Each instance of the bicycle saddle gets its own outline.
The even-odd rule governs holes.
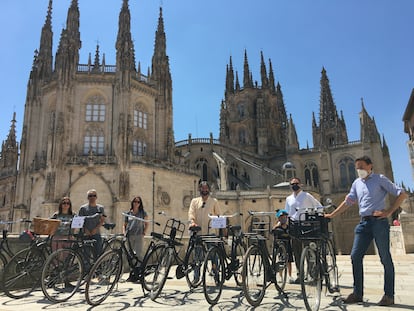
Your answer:
[[[116,225],[115,223],[104,223],[103,226],[105,229],[110,230],[114,229]]]

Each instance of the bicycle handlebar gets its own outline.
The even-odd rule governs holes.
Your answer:
[[[168,215],[163,211],[159,211],[158,214],[169,218],[184,224],[189,224],[192,222],[188,220],[184,220],[186,221],[173,217]]]
[[[151,222],[159,226],[160,226],[160,223],[157,222],[153,220],[145,219],[139,217],[123,212],[122,211],[122,215],[128,218],[136,220],[143,222],[146,222],[151,223]]]
[[[208,214],[208,217],[212,219],[213,218],[217,218],[221,217],[222,218],[230,218],[235,216],[242,215],[241,213],[237,213],[236,211],[236,213],[229,215],[212,215]]]

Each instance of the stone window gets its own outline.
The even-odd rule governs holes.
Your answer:
[[[313,187],[317,187],[319,184],[319,178],[318,169],[316,164],[312,162],[313,163],[307,163],[305,166],[305,184]]]
[[[340,187],[344,188],[348,188],[356,178],[356,171],[354,161],[353,159],[349,157],[345,157],[339,161],[340,182]]]
[[[104,103],[103,105],[103,100],[99,97],[97,96],[93,96],[95,97],[90,98],[87,103],[86,106],[86,111],[85,120],[88,122],[103,122],[105,121],[105,117],[106,107]]]
[[[84,145],[83,152],[85,155],[90,153],[91,152],[97,155],[103,155],[104,153],[104,136],[102,135],[93,135],[87,134],[84,138]]]
[[[239,128],[239,143],[242,144],[246,144],[246,134],[245,129],[241,128],[240,130]]]
[[[141,140],[134,140],[133,142],[132,151],[133,155],[138,156],[142,156],[146,155],[147,146],[146,142],[145,142]]]
[[[134,110],[134,127],[138,127],[143,129],[147,129],[148,115],[147,113],[139,110]]]

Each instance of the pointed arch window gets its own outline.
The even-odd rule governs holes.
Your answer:
[[[339,161],[340,180],[339,184],[341,188],[346,188],[350,186],[354,180],[355,180],[356,176],[355,164],[353,159],[349,157],[345,157]]]
[[[146,129],[148,128],[148,113],[144,111],[135,109],[137,110],[134,110],[134,127],[136,127],[147,130]]]
[[[304,168],[305,176],[305,184],[309,186],[316,187],[320,186],[319,185],[319,177],[318,168],[316,164],[312,162],[310,162],[305,164],[305,170]]]
[[[245,107],[244,103],[239,103],[237,106],[237,111],[240,119],[243,119],[245,116]]]
[[[240,128],[242,129],[239,129],[239,143],[242,144],[246,144],[246,132],[244,128]]]
[[[203,158],[200,158],[196,161],[195,166],[196,170],[198,170],[201,174],[202,181],[203,180],[208,180],[208,163],[207,159]]]

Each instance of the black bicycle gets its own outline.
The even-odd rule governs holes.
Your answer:
[[[85,294],[86,301],[91,305],[95,306],[100,304],[110,295],[121,276],[123,272],[123,258],[126,257],[130,270],[129,280],[133,281],[137,281],[141,283],[144,291],[150,291],[152,287],[152,280],[156,265],[161,261],[161,248],[156,248],[156,241],[151,241],[142,260],[140,259],[131,246],[128,238],[124,236],[117,238],[119,243],[119,247],[111,249],[106,252],[99,258],[91,269],[86,281]],[[126,213],[122,213],[123,216],[142,222],[154,222],[152,220],[148,220],[131,215]],[[159,226],[159,223],[155,222],[154,223]]]
[[[288,297],[281,286],[285,281],[285,272],[288,260],[285,245],[277,241],[272,244],[272,251],[270,254],[267,245],[267,240],[262,234],[248,234],[247,236],[251,245],[247,250],[243,261],[242,278],[242,286],[244,295],[249,303],[253,306],[259,306],[264,297],[267,287],[274,284],[279,294],[286,298]],[[251,216],[257,212],[249,212]]]
[[[310,208],[305,212],[300,214],[299,221],[290,225],[292,229],[290,232],[295,237],[306,241],[306,245],[302,252],[300,262],[300,271],[299,275],[301,284],[301,290],[307,311],[315,311],[319,310],[323,283],[325,284],[327,291],[332,294],[339,294],[339,283],[338,270],[336,262],[336,253],[331,233],[328,228],[329,219],[324,217],[324,209],[331,206],[316,208]]]
[[[100,255],[96,253],[95,240],[88,237],[83,234],[83,229],[77,233],[68,235],[68,238],[59,240],[60,243],[66,244],[65,247],[56,250],[47,257],[40,270],[41,272],[40,284],[43,292],[46,298],[51,301],[57,303],[66,301],[72,297],[84,283],[87,276]],[[114,240],[113,242],[105,241],[105,248],[109,250],[116,249]],[[83,223],[81,222],[78,228],[76,219],[71,222],[71,230],[81,229]],[[100,216],[100,212],[89,216],[77,216],[79,219],[92,218]],[[114,224],[105,224],[106,229],[113,229]]]
[[[149,293],[151,299],[155,300],[162,291],[169,273],[172,264],[176,262],[182,262],[178,254],[177,247],[182,247],[183,245],[181,242],[186,222],[180,220],[175,218],[169,218],[166,222],[163,233],[162,234],[153,232],[152,236],[161,242],[156,246],[156,250],[161,253],[161,259],[155,268],[152,280],[151,289]],[[180,274],[183,270],[182,267],[177,267],[176,274]],[[179,277],[184,277],[182,273]]]
[[[24,231],[30,240],[30,245],[26,248],[16,253],[5,266],[2,277],[2,286],[5,293],[8,297],[18,299],[28,296],[32,291],[40,285],[41,273],[46,259],[51,252],[51,238],[61,221],[38,218],[34,218],[32,222],[34,226],[33,232],[29,230]],[[42,237],[42,235],[47,235],[47,237]]]
[[[212,228],[220,230],[225,229],[229,230],[232,240],[230,253],[226,252],[225,241],[221,233],[218,237],[210,237],[205,239],[209,249],[205,257],[203,267],[203,289],[204,295],[209,304],[213,305],[217,303],[221,295],[224,282],[234,276],[237,285],[241,286],[242,282],[242,277],[243,257],[245,254],[247,248],[240,225],[232,226],[228,224],[228,219],[240,214],[236,213],[232,215],[214,216],[209,216],[211,220]]]
[[[27,220],[19,219],[21,220],[13,221],[0,221],[0,225],[7,226],[5,227],[7,228],[2,230],[2,238],[0,242],[0,273],[2,273],[4,269],[5,266],[15,254],[12,250],[9,244],[8,235],[8,231],[9,233],[8,227],[12,224],[19,222],[24,222],[31,223],[31,221]]]

